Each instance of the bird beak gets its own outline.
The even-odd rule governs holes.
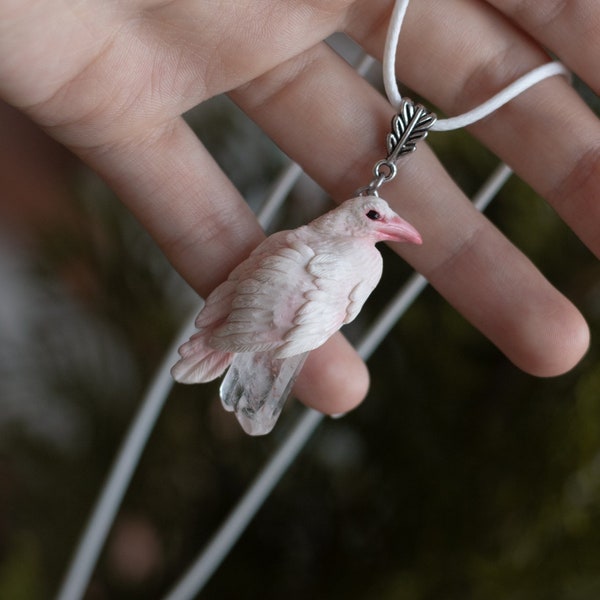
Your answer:
[[[377,228],[382,240],[386,240],[398,242],[407,242],[420,245],[422,242],[422,238],[416,229],[406,221],[398,216],[394,216],[394,217],[383,222]]]

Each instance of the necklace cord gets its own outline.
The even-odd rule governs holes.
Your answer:
[[[494,96],[476,107],[460,115],[444,119],[439,119],[431,126],[430,131],[450,131],[468,126],[488,116],[534,85],[552,76],[561,75],[571,79],[571,73],[563,64],[557,61],[552,61],[534,69],[507,86]],[[400,109],[403,99],[398,87],[395,73],[396,55],[401,28],[408,8],[409,0],[396,0],[388,29],[384,51],[383,68],[384,87],[389,101],[396,110]]]

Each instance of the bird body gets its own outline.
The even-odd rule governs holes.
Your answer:
[[[185,383],[199,383],[215,379],[228,367],[236,354],[269,354],[260,358],[272,375],[278,362],[300,356],[320,346],[343,325],[353,320],[380,279],[382,271],[382,259],[374,243],[385,240],[421,242],[417,231],[392,211],[384,200],[374,196],[359,197],[347,201],[309,224],[294,230],[275,233],[262,242],[208,297],[196,320],[197,331],[179,350],[181,358],[171,371],[175,379]],[[253,370],[259,368],[255,360]]]

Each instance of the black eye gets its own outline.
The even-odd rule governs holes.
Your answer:
[[[372,220],[379,220],[382,218],[381,217],[380,213],[375,210],[371,210],[366,213],[366,215],[367,217]]]

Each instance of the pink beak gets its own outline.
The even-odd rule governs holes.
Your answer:
[[[398,216],[392,218],[380,223],[377,229],[382,241],[386,240],[398,242],[408,242],[416,244],[422,244],[422,238],[416,229],[406,221]]]

